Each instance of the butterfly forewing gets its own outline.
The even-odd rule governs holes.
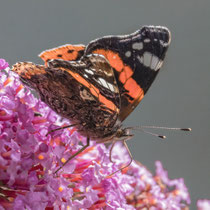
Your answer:
[[[41,97],[41,99],[60,115],[71,120],[72,124],[77,124],[77,128],[80,133],[86,136],[89,136],[93,139],[105,139],[106,136],[110,137],[114,133],[113,129],[119,114],[120,106],[120,101],[119,92],[112,68],[104,57],[100,55],[90,55],[85,57],[80,61],[71,62],[60,60],[52,60],[48,63],[48,67],[38,65],[28,62],[21,62],[13,66],[13,71],[19,74],[20,78],[25,84],[38,91]]]
[[[119,89],[121,100],[121,107],[119,117],[120,121],[123,121],[133,110],[139,103],[143,98],[149,88],[154,80],[161,66],[170,41],[170,33],[168,29],[164,27],[146,26],[132,34],[124,36],[109,36],[98,39],[91,42],[87,46],[85,50],[85,54],[90,54],[95,53],[104,55],[107,59],[112,67],[113,67],[116,79]]]

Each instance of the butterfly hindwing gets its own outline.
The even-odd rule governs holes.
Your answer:
[[[121,98],[121,107],[120,111],[119,118],[122,122],[139,103],[141,101],[157,75],[161,66],[170,42],[170,33],[168,29],[164,27],[145,26],[132,34],[123,36],[107,36],[93,41],[88,44],[85,50],[85,55],[94,53],[104,55],[109,62],[112,67],[113,67]]]

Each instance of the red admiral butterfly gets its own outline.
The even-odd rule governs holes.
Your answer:
[[[125,141],[133,135],[129,133],[130,128],[122,128],[122,123],[126,118],[135,108],[143,98],[154,80],[160,69],[171,39],[170,33],[167,28],[159,26],[144,26],[139,30],[131,34],[122,36],[107,36],[91,41],[86,47],[83,45],[66,45],[42,52],[39,56],[44,60],[46,66],[38,65],[28,62],[20,62],[14,65],[13,69],[20,77],[25,84],[38,91],[42,100],[60,115],[68,119],[72,122],[71,126],[75,126],[79,133],[87,137],[87,145],[71,157],[70,160],[89,146],[89,139],[97,141],[98,143],[107,142],[115,142],[121,139],[127,148]]]

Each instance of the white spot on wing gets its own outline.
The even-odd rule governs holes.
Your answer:
[[[109,87],[107,83],[103,78],[99,78],[98,80],[103,87],[104,85],[104,87],[109,89]]]
[[[130,57],[131,55],[131,51],[127,51],[125,54],[126,57]]]
[[[160,44],[164,47],[167,47],[169,44],[169,42],[165,42],[162,40],[160,40]]]
[[[147,67],[150,67],[151,69],[156,71],[161,68],[163,61],[158,58],[158,57],[154,55],[149,52],[145,52],[141,58],[138,54],[137,58],[141,64],[142,64]]]
[[[156,67],[155,71],[156,71],[162,67],[163,61],[161,59]]]
[[[112,91],[112,92],[116,92],[115,86],[112,84],[108,82],[102,78],[98,78],[98,80],[97,81],[104,87]]]
[[[143,57],[140,57],[138,54],[137,58],[139,61],[139,62],[143,64]]]
[[[93,71],[88,69],[85,69],[86,72],[92,75],[94,75]]]
[[[135,42],[134,44],[133,42],[132,48],[136,50],[140,50],[143,49],[143,43],[141,42]]]
[[[158,70],[156,68],[160,60],[159,59],[157,56],[153,55],[152,58],[151,64],[150,68],[154,70]]]
[[[109,87],[109,89],[113,92],[115,92],[114,86],[110,83],[107,83]]]
[[[142,59],[144,60],[143,64],[147,67],[149,67],[151,62],[152,54],[149,52],[145,52],[143,55],[144,58]]]
[[[149,43],[150,41],[150,39],[144,39],[145,44],[146,43]]]

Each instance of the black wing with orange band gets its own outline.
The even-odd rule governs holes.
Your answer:
[[[92,54],[99,54],[104,55],[109,62],[112,67],[113,67],[121,98],[121,104],[120,108],[119,119],[122,121],[128,116],[139,103],[143,98],[149,88],[154,80],[160,69],[171,39],[169,30],[167,28],[159,26],[146,26],[141,29],[137,31],[132,34],[123,36],[107,36],[90,42],[85,51],[85,55]]]

